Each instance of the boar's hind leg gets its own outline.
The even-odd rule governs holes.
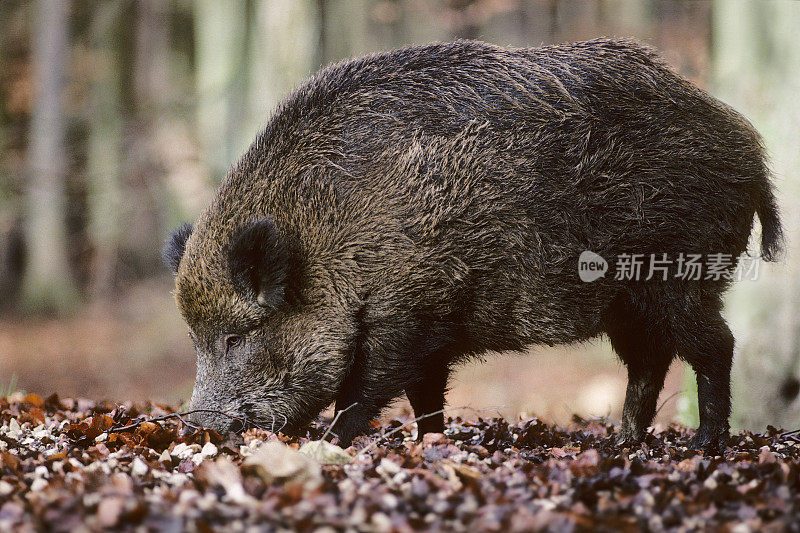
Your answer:
[[[617,439],[619,443],[642,441],[655,415],[657,400],[663,386],[666,374],[675,354],[674,344],[669,334],[665,330],[663,321],[654,320],[647,312],[653,309],[648,309],[644,301],[636,301],[628,294],[618,296],[608,311],[605,320],[606,331],[614,349],[628,368],[628,384],[623,410],[621,431]]]
[[[713,296],[686,318],[683,325],[674,325],[679,356],[688,362],[696,374],[700,425],[690,443],[690,447],[710,451],[723,451],[727,441],[729,429],[730,401],[730,376],[734,345],[733,335],[720,314],[721,304],[718,296]]]

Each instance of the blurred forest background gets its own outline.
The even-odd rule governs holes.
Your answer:
[[[800,2],[791,0],[207,0],[0,1],[0,394],[14,387],[45,394],[176,402],[189,397],[194,376],[194,353],[170,294],[173,282],[159,258],[163,239],[178,222],[194,219],[207,204],[229,165],[242,153],[282,97],[321,65],[355,55],[428,41],[475,38],[502,45],[531,46],[605,36],[633,37],[656,46],[680,72],[745,114],[766,137],[782,201],[790,251],[782,265],[761,265],[759,280],[741,282],[729,296],[728,312],[738,343],[734,382],[734,426],[764,430],[765,424],[800,427],[798,403],[800,357],[797,268],[798,196],[800,177]],[[467,366],[456,375],[449,404],[471,406],[512,416],[524,411],[556,422],[568,420],[572,413],[619,417],[627,376],[604,340],[586,345],[534,350],[532,357],[505,355]],[[689,423],[697,415],[690,381],[682,363],[675,363],[662,398],[666,402],[658,420],[669,421],[679,414]]]

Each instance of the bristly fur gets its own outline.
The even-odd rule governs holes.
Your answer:
[[[176,300],[198,343],[198,374],[191,404],[254,417],[261,425],[286,418],[295,430],[334,400],[339,409],[355,404],[333,428],[345,443],[368,428],[368,421],[404,391],[418,416],[441,409],[451,366],[464,358],[488,352],[579,341],[606,334],[630,372],[621,439],[641,439],[651,421],[668,366],[677,355],[697,371],[701,422],[694,445],[711,448],[721,445],[727,435],[733,338],[719,311],[728,279],[615,279],[616,258],[623,254],[666,254],[675,261],[681,254],[729,254],[734,260],[746,250],[756,213],[762,222],[762,257],[772,260],[780,249],[780,225],[760,137],[745,118],[674,73],[652,49],[627,40],[601,40],[527,49],[501,48],[472,40],[394,50],[327,66],[292,93],[280,106],[242,159],[231,169],[188,241],[176,282]],[[577,258],[588,249],[609,260],[608,275],[588,284],[578,279]],[[295,296],[277,307],[258,305],[255,283],[278,287],[281,273],[273,264],[286,264],[284,288]],[[208,413],[197,420],[218,429],[228,428],[228,420]],[[422,431],[442,430],[442,416],[427,418]],[[244,340],[225,344],[233,332]]]

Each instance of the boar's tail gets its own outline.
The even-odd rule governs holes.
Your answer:
[[[761,226],[761,255],[764,260],[769,261],[774,261],[778,260],[783,249],[783,234],[777,205],[772,186],[769,179],[769,173],[765,172],[764,176],[758,181],[756,210]]]

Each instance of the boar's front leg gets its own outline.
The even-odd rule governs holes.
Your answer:
[[[393,381],[381,377],[383,373],[367,364],[364,360],[357,358],[354,362],[343,384],[335,403],[335,409],[338,414],[338,419],[331,432],[339,438],[339,445],[344,447],[349,446],[355,437],[369,432],[369,423],[379,415],[381,409],[402,392],[402,388],[394,391]]]
[[[449,370],[446,364],[437,365],[429,364],[423,366],[424,370],[418,374],[418,367],[410,361],[405,361],[403,369],[385,366],[386,359],[377,360],[373,359],[356,361],[349,374],[336,401],[335,411],[343,411],[333,431],[339,438],[341,445],[349,445],[354,437],[367,433],[369,429],[369,422],[378,416],[380,410],[398,396],[402,389],[398,388],[403,383],[412,383],[404,387],[418,423],[418,439],[426,433],[444,432],[444,402]]]
[[[336,411],[341,413],[336,424],[332,427],[332,431],[339,439],[340,445],[348,446],[356,436],[363,435],[369,432],[369,425],[390,402],[402,394],[404,386],[413,371],[407,354],[411,348],[406,343],[398,342],[392,327],[372,324],[367,335],[365,331],[355,344],[349,369],[336,398],[335,407]],[[362,331],[368,330],[362,324]]]
[[[639,442],[643,440],[655,414],[658,397],[663,387],[666,374],[675,354],[675,345],[670,336],[665,330],[665,323],[647,318],[647,309],[643,309],[643,303],[626,294],[617,298],[608,310],[605,320],[605,327],[613,348],[627,366],[628,374],[628,382],[622,417],[622,428],[617,439],[618,443]]]
[[[441,365],[431,365],[426,369],[425,373],[418,382],[406,387],[405,391],[417,419],[418,431],[418,440],[426,433],[442,433],[444,429],[444,407],[449,369],[445,363]]]
[[[413,408],[416,417],[424,416],[418,423],[418,437],[429,432],[442,432],[444,428],[444,417],[442,412],[449,371],[449,363],[455,356],[453,349],[448,347],[449,336],[433,334],[407,334],[399,333],[395,324],[371,324],[367,328],[363,320],[362,325],[364,333],[355,348],[349,370],[336,399],[336,411],[343,411],[333,430],[343,445],[349,445],[354,437],[365,434],[369,431],[369,423],[377,417],[381,410],[405,391]],[[425,330],[421,327],[412,329],[417,332]]]

